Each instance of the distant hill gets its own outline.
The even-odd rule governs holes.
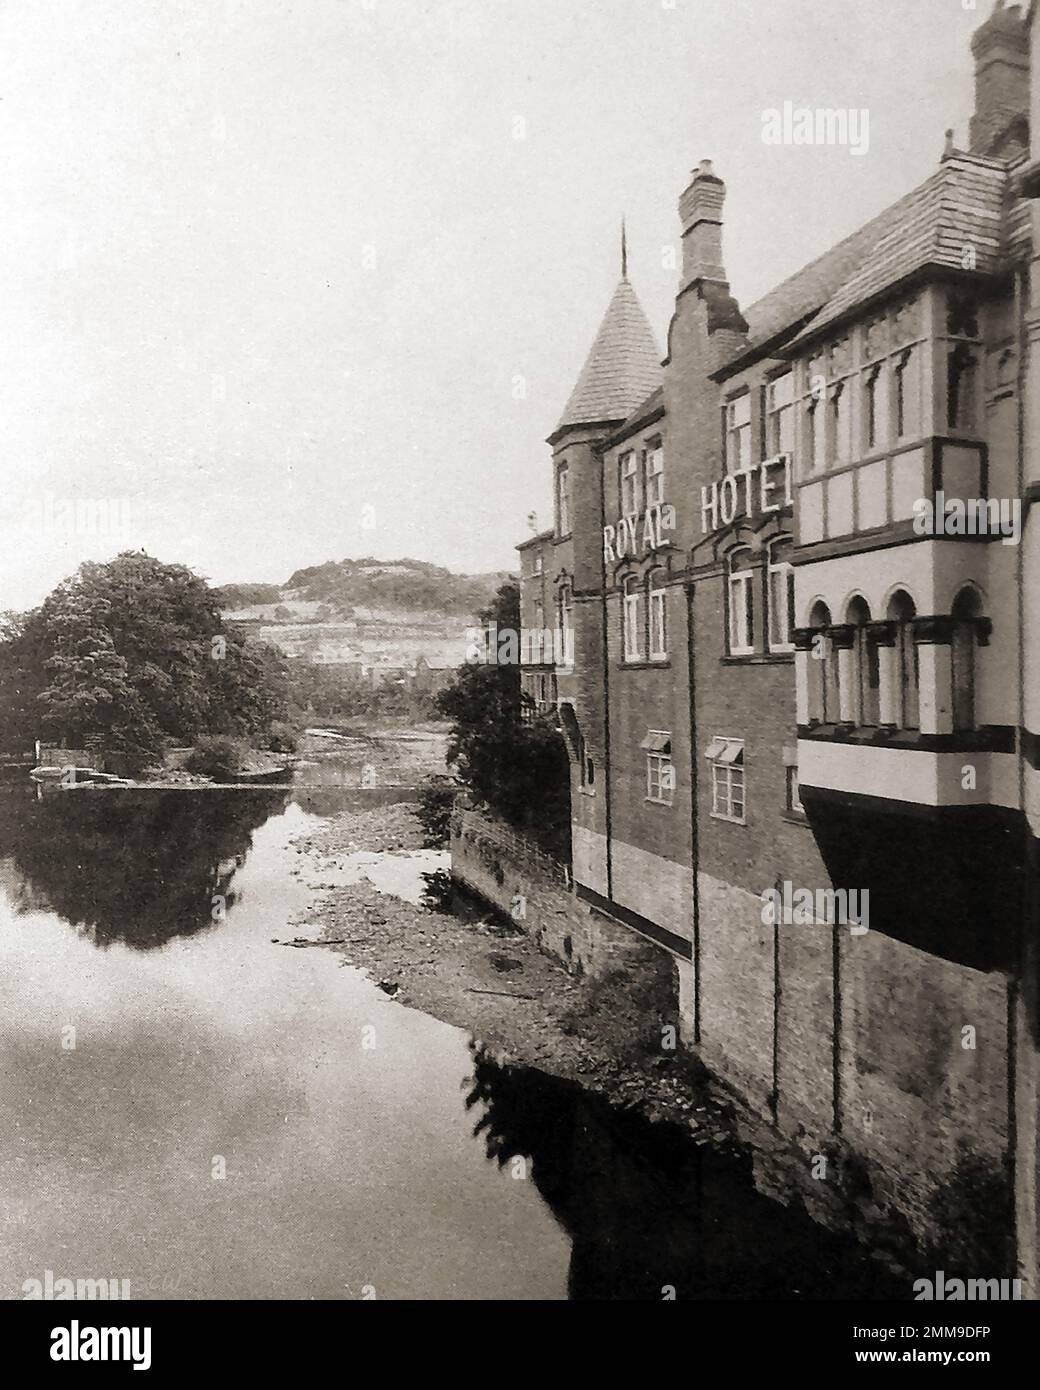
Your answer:
[[[511,578],[505,571],[471,576],[456,574],[444,567],[407,559],[387,562],[368,559],[333,561],[295,571],[284,586],[269,584],[228,584],[215,590],[224,611],[292,605],[283,618],[318,617],[316,609],[322,607],[321,620],[353,617],[356,609],[424,613],[446,617],[470,617],[487,604],[499,586]]]
[[[318,663],[404,664],[412,668],[419,654],[432,662],[459,664],[467,649],[465,632],[502,584],[512,577],[504,571],[466,577],[435,565],[412,560],[349,559],[296,570],[284,586],[265,584],[231,584],[214,589],[225,617],[250,625],[257,635],[281,648],[287,655]]]

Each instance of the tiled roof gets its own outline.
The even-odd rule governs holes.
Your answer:
[[[755,353],[815,316],[831,297],[851,276],[872,247],[911,202],[915,195],[910,194],[783,282],[743,312],[749,326],[748,344],[735,355],[733,362]]]
[[[884,215],[869,244],[864,246],[859,265],[830,296],[826,303],[795,342],[812,335],[918,270],[930,267],[990,274],[999,270],[1005,240],[1004,207],[1008,169],[1003,162],[959,153],[949,156],[935,174]],[[974,262],[966,266],[964,256],[967,247],[974,250]]]
[[[625,419],[661,382],[660,354],[649,323],[629,281],[622,278],[615,292],[557,427],[557,433],[566,427]]]
[[[664,407],[663,388],[659,386],[630,413],[608,443],[612,444],[619,441],[627,435],[636,431],[642,424],[663,411]]]
[[[744,311],[749,325],[749,343],[730,360],[729,367],[801,328],[796,345],[917,270],[932,266],[963,270],[964,247],[975,247],[977,272],[984,274],[997,270],[1005,238],[1003,217],[1009,167],[1002,161],[956,152],[948,156],[934,176]]]

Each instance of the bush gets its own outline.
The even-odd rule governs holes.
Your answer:
[[[441,775],[435,775],[426,779],[419,789],[417,816],[425,831],[424,848],[445,849],[449,839],[450,822],[455,796],[459,788],[452,778]]]
[[[249,751],[242,741],[227,735],[208,735],[199,738],[185,764],[187,770],[219,780],[231,780],[241,769]]]
[[[296,731],[291,725],[281,721],[273,721],[268,732],[267,745],[268,749],[275,752],[289,754],[297,752],[297,736]]]

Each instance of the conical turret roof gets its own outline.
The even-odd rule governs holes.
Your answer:
[[[570,427],[624,419],[661,384],[660,354],[649,322],[627,277],[623,276],[615,292],[554,434]]]

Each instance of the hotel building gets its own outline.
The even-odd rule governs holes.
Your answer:
[[[683,268],[663,361],[626,269],[550,442],[555,494],[554,528],[520,545],[523,626],[565,630],[562,650],[527,649],[522,685],[544,712],[555,707],[572,759],[573,892],[591,914],[637,931],[675,958],[685,1040],[775,1138],[784,1176],[760,1175],[884,1239],[994,1274],[1015,1272],[1037,1298],[1037,871],[1040,864],[1040,393],[1040,87],[1040,20],[1032,7],[998,5],[973,37],[977,105],[965,149],[951,137],[927,181],[755,304],[742,308],[725,274],[722,241],[725,184],[705,160],[679,199]],[[771,921],[762,894],[858,892],[867,931],[816,914]]]

